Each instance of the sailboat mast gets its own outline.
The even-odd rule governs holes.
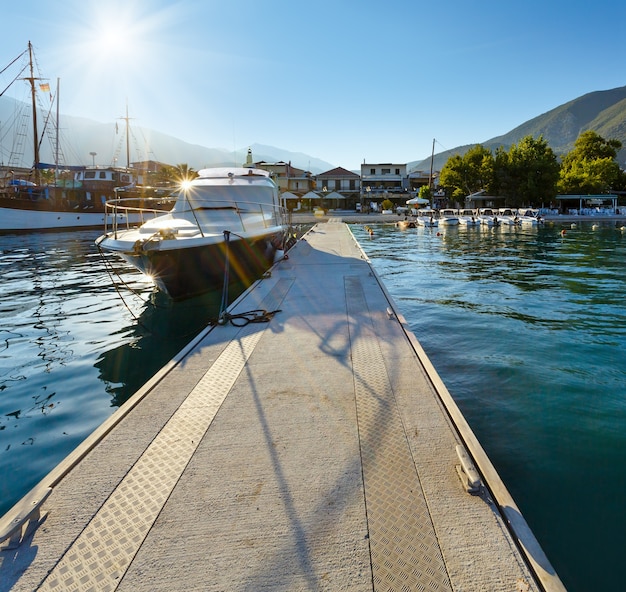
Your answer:
[[[60,80],[61,79],[57,78],[56,101],[56,127],[55,150],[55,185],[58,178],[59,160],[59,135],[60,123],[59,119],[60,115],[59,110],[59,102]]]
[[[125,119],[126,125],[126,169],[128,173],[130,166],[130,159],[129,128],[128,104],[126,103],[126,115]]]
[[[33,60],[33,51],[31,42],[29,40],[28,45],[29,57],[30,77],[27,78],[31,86],[32,112],[33,122],[34,164],[36,183],[39,184],[39,164],[40,160],[39,149],[39,143],[37,123],[36,93]]]

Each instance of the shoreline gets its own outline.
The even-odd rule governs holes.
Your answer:
[[[323,215],[316,215],[311,212],[295,213],[292,214],[292,224],[313,224],[319,222],[327,222],[331,219],[339,219],[348,224],[360,224],[373,223],[394,224],[399,221],[404,219],[404,216],[393,214],[372,213],[364,214],[350,210],[342,211],[338,210],[328,212]],[[608,223],[623,222],[626,226],[626,215],[597,216],[573,215],[547,215],[542,217],[545,222],[558,224],[559,223],[585,222]]]

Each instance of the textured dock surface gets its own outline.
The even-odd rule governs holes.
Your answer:
[[[19,548],[0,553],[0,590],[121,591],[399,590],[521,592],[541,589],[535,572],[559,589],[560,583],[538,548],[523,542],[536,564],[532,569],[506,524],[524,521],[498,509],[493,493],[504,489],[496,475],[481,475],[490,485],[470,495],[459,480],[456,445],[472,446],[472,433],[446,407],[447,392],[435,374],[344,223],[336,221],[317,225],[273,270],[238,302],[236,312],[256,309],[279,310],[270,322],[236,327],[230,324],[207,330],[95,434],[79,463],[69,459],[46,479],[54,489],[43,507],[49,514]]]

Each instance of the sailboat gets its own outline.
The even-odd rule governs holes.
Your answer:
[[[59,166],[58,126],[59,118],[59,91],[60,83],[58,79],[54,102],[56,106],[56,131],[55,164],[41,163],[40,154],[41,137],[38,131],[37,91],[50,93],[50,85],[35,75],[33,47],[29,40],[27,49],[15,58],[10,65],[25,57],[26,64],[15,79],[29,83],[32,112],[33,164],[29,169],[10,165],[0,167],[0,232],[21,232],[86,228],[101,228],[114,223],[139,223],[145,219],[131,210],[115,212],[106,208],[106,202],[118,196],[118,190],[125,187],[136,188],[132,197],[142,197],[141,207],[145,207],[145,193],[137,191],[139,175],[127,165],[126,169],[111,167]],[[171,203],[163,208],[165,212],[171,207]],[[27,72],[26,76],[21,77],[22,72]]]

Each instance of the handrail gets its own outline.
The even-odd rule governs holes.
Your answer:
[[[151,208],[138,206],[124,205],[131,202],[136,204],[138,201],[147,202],[151,201],[160,203],[168,199],[166,198],[119,198],[105,202],[105,224],[104,233],[107,234],[109,217],[112,216],[111,229],[114,234],[117,234],[120,220],[125,221],[126,229],[130,229],[130,215],[137,214],[139,220],[139,224],[143,224],[149,213],[154,217],[161,215],[167,214],[170,210],[159,208]]]
[[[236,212],[242,231],[246,231],[246,215],[260,215],[262,221],[265,228],[269,227],[275,224],[285,224],[287,219],[287,210],[279,204],[266,204],[255,202],[248,202],[210,199],[204,200],[195,198],[195,207],[184,201],[190,207],[177,209],[176,214],[192,213],[194,223],[202,234],[202,223],[196,215],[206,211],[229,210]],[[139,198],[119,198],[105,202],[105,236],[108,232],[109,215],[111,219],[111,232],[117,237],[121,222],[128,230],[131,226],[131,218],[139,218],[136,223],[143,224],[149,216],[154,217],[171,213],[171,209],[142,207],[134,205],[126,205],[130,202],[136,204]],[[149,201],[162,202],[164,198],[146,198],[141,201]]]

